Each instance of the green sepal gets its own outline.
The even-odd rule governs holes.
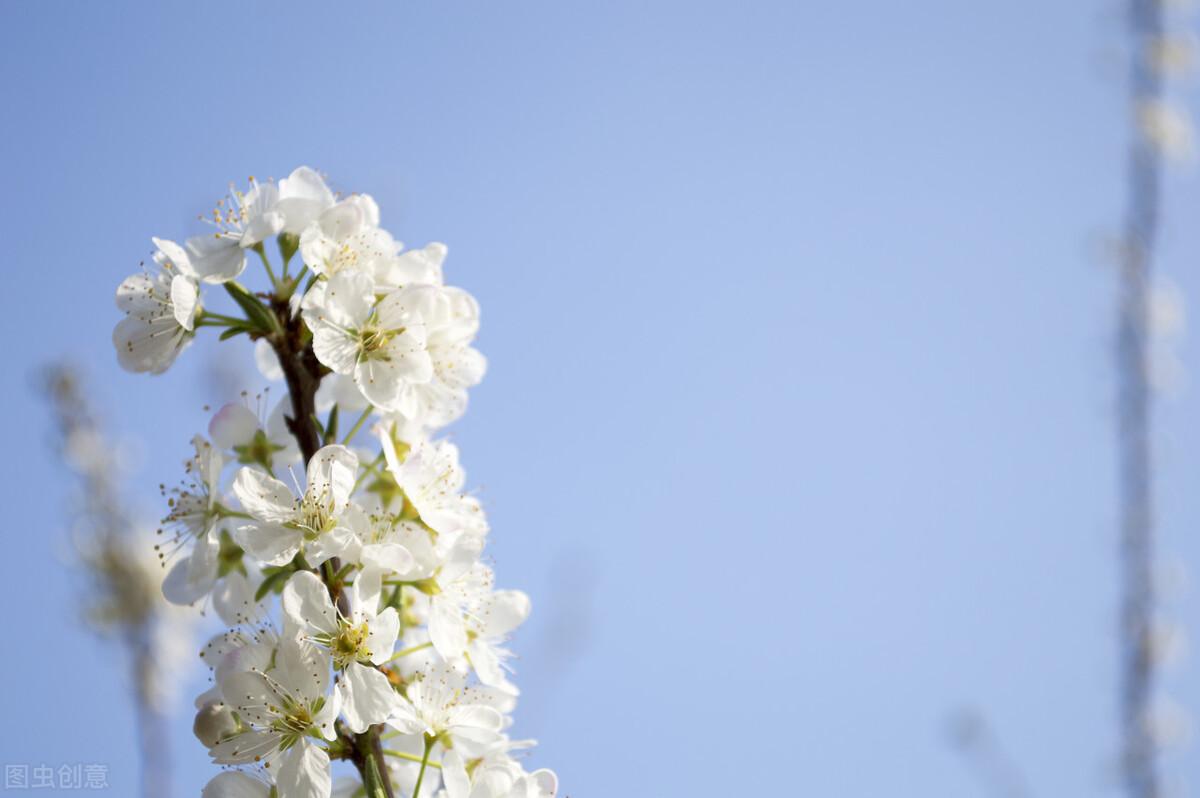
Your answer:
[[[261,601],[269,592],[280,593],[289,577],[296,570],[289,564],[284,566],[264,568],[263,573],[265,578],[255,593],[255,602]]]

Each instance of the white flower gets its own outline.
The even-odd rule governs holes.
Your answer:
[[[222,741],[209,750],[214,763],[229,765],[260,764],[274,775],[280,794],[287,797],[326,798],[330,795],[331,779],[328,755],[311,738],[336,739],[334,722],[340,710],[337,693],[325,695],[329,684],[329,658],[313,645],[297,640],[288,640],[279,646],[273,667],[265,671],[259,668],[228,674],[219,685],[225,702],[236,711],[246,730]]]
[[[400,289],[376,301],[373,281],[367,274],[343,270],[327,281],[319,281],[306,295],[302,304],[305,320],[313,334],[313,349],[319,361],[339,374],[351,374],[363,395],[378,408],[410,414],[417,411],[417,401],[413,386],[427,382],[433,377],[433,363],[426,347],[425,324],[414,308],[418,297],[409,289]]]
[[[396,714],[388,723],[405,734],[421,733],[439,739],[448,747],[463,747],[469,751],[478,751],[499,739],[505,720],[498,710],[488,704],[488,697],[473,687],[468,687],[462,676],[453,670],[439,669],[421,675],[406,688],[406,701],[400,702]]]
[[[452,750],[446,753],[441,762],[447,798],[554,798],[558,788],[558,780],[553,771],[542,769],[527,775],[518,765],[496,766],[482,765],[474,768],[474,772],[469,776],[463,757],[456,751]]]
[[[430,381],[412,387],[416,402],[398,409],[396,413],[407,421],[432,430],[456,421],[465,411],[467,404],[467,389],[480,383],[486,370],[486,359],[479,351],[470,346],[479,328],[479,307],[475,299],[462,289],[435,285],[418,285],[410,289],[414,309],[425,323],[426,345],[434,369]]]
[[[388,469],[422,522],[438,533],[450,535],[463,532],[478,536],[486,535],[487,525],[482,510],[477,500],[463,493],[466,476],[460,465],[457,446],[448,441],[422,442],[411,448],[402,462],[389,435],[382,433],[381,438]]]
[[[186,254],[175,242],[154,238],[157,249],[154,259],[159,268],[157,272],[132,275],[121,283],[116,292],[116,305],[128,314],[114,329],[112,338],[121,367],[128,371],[158,373],[165,371],[191,339],[200,309],[197,276]]]
[[[276,208],[279,197],[279,188],[272,182],[258,183],[252,176],[249,190],[245,194],[232,188],[228,201],[221,199],[208,220],[217,228],[215,233],[188,238],[187,247],[194,269],[201,280],[210,283],[222,283],[237,278],[245,268],[245,249],[256,245],[280,232],[284,225],[284,218]]]
[[[362,602],[351,588],[351,617],[347,618],[333,605],[326,586],[315,574],[299,571],[291,577],[283,592],[282,601],[286,634],[311,642],[329,651],[336,668],[344,670],[337,685],[342,711],[352,732],[361,733],[370,726],[388,720],[398,704],[398,697],[384,674],[367,664],[380,665],[387,662],[393,651],[399,630],[399,618],[394,607],[377,614],[370,602]]]
[[[219,484],[223,461],[220,451],[199,435],[193,439],[195,454],[185,465],[186,477],[182,487],[171,490],[169,501],[170,510],[158,531],[165,537],[156,547],[164,560],[190,546],[190,550],[177,560],[163,582],[162,588],[165,598],[173,604],[188,605],[198,600],[212,589],[217,577],[220,544],[217,528],[221,515],[219,508]]]
[[[379,228],[379,208],[369,195],[353,195],[325,210],[300,235],[300,251],[306,265],[315,273],[329,277],[347,270],[358,271],[373,277],[385,272],[402,248],[387,231]]]
[[[279,183],[279,197],[275,209],[284,219],[283,232],[299,235],[327,209],[334,205],[335,197],[316,170],[301,165]]]
[[[385,292],[413,284],[428,284],[441,285],[443,281],[442,265],[447,253],[447,246],[438,242],[433,242],[420,249],[407,250],[386,261],[375,264],[373,274],[379,287]]]
[[[215,414],[209,425],[209,433],[215,443],[225,451],[231,451],[238,462],[247,465],[258,464],[272,473],[277,464],[290,464],[296,462],[300,455],[297,443],[287,427],[285,415],[290,410],[291,400],[286,397],[278,403],[265,423],[260,420],[257,414],[243,404],[235,403],[226,404]]]
[[[342,445],[329,445],[316,452],[308,464],[306,489],[299,500],[285,484],[261,471],[247,467],[241,468],[234,482],[233,490],[245,510],[256,522],[237,527],[234,538],[253,558],[270,565],[284,565],[304,547],[310,565],[317,566],[331,557],[351,552],[357,541],[352,531],[339,524],[339,518],[347,507],[358,469],[358,456]]]

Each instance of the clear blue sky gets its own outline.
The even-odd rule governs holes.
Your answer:
[[[149,511],[203,423],[212,345],[195,345],[169,375],[152,379],[119,373],[110,345],[113,287],[150,252],[150,235],[183,238],[230,181],[317,166],[341,189],[372,192],[401,240],[449,243],[448,275],[481,298],[490,371],[454,434],[491,513],[498,582],[530,592],[535,614],[515,642],[524,697],[516,731],[542,740],[534,763],[556,768],[569,796],[984,795],[944,735],[947,715],[966,704],[982,711],[1040,795],[1106,795],[1114,749],[1114,489],[1109,349],[1113,275],[1095,252],[1121,218],[1125,132],[1119,5],[1055,2],[446,2],[362,3],[332,11],[316,3],[0,3],[0,138],[5,164],[0,224],[11,291],[0,320],[9,359],[0,409],[10,428],[3,485],[6,592],[1,749],[5,762],[110,762],[115,795],[134,794],[134,745],[118,660],[80,630],[61,563],[64,484],[46,445],[48,416],[28,387],[38,364],[67,353],[87,365],[98,400],[123,431],[149,442],[137,488]],[[1200,570],[1200,397],[1194,389],[1162,406],[1157,425],[1163,550]],[[1200,297],[1200,191],[1186,173],[1169,179],[1162,265],[1190,298]],[[194,796],[211,773],[185,707],[175,726],[178,794]],[[1188,664],[1168,680],[1183,705],[1200,706],[1200,677]],[[1170,611],[1197,637],[1200,611],[1195,590],[1174,600]],[[1200,773],[1195,748],[1166,760],[1173,776]],[[1184,342],[1183,362],[1198,376],[1197,348]]]

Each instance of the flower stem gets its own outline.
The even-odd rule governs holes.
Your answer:
[[[373,405],[368,405],[364,410],[353,426],[342,441],[342,445],[348,445],[369,417],[373,409]]]
[[[427,760],[423,757],[409,753],[392,749],[382,749],[385,755],[390,756],[408,761],[420,763]],[[436,769],[441,769],[441,763],[427,762],[428,767],[432,767]]]
[[[413,791],[412,798],[419,798],[420,790],[431,750],[436,739],[426,734],[424,740],[424,751],[416,783]]]
[[[394,661],[404,656],[429,648],[433,645],[432,642],[426,642],[399,651],[392,655],[387,661],[389,663]]]

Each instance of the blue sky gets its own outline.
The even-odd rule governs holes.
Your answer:
[[[108,418],[147,447],[131,491],[154,516],[159,482],[175,474],[191,434],[206,425],[215,344],[202,341],[160,379],[121,374],[111,351],[112,289],[150,253],[150,235],[184,238],[231,180],[283,175],[301,163],[324,170],[338,189],[373,193],[388,225],[405,243],[448,242],[447,276],[481,299],[490,372],[453,434],[491,515],[498,584],[530,592],[535,613],[514,644],[524,696],[515,731],[541,739],[533,764],[556,768],[568,795],[984,795],[982,787],[946,741],[947,718],[964,705],[980,710],[1039,795],[1106,795],[1115,745],[1115,514],[1110,347],[1113,273],[1099,253],[1121,219],[1125,133],[1120,9],[1076,3],[519,2],[369,3],[333,10],[314,3],[7,3],[0,7],[1,136],[8,180],[0,220],[14,291],[0,319],[10,359],[0,410],[11,426],[2,497],[8,512],[6,647],[0,666],[8,719],[0,736],[5,763],[108,762],[115,794],[132,794],[137,772],[120,660],[80,629],[70,578],[62,566],[65,485],[48,449],[47,413],[29,386],[40,364],[66,354],[85,366]],[[1200,472],[1200,410],[1194,389],[1159,405],[1156,435],[1163,559],[1200,564],[1194,475]],[[1197,184],[1186,169],[1169,178],[1160,266],[1188,297],[1200,296]],[[186,692],[175,728],[178,795],[195,795],[212,771],[191,733]],[[1186,707],[1200,703],[1197,669],[1188,664],[1168,677],[1169,692]],[[1200,607],[1188,591],[1171,598],[1169,613],[1196,636]],[[1172,778],[1200,772],[1194,747],[1165,760]],[[1200,374],[1194,346],[1178,351],[1191,375]]]

